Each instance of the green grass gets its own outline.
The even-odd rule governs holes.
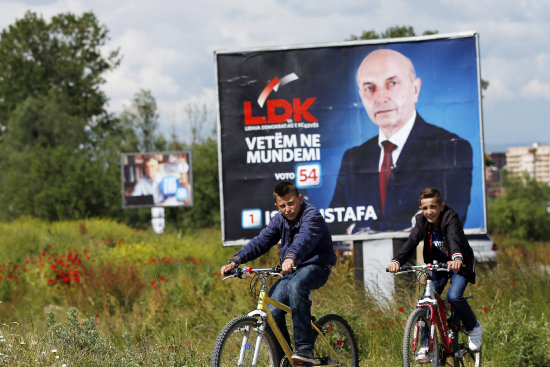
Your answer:
[[[222,283],[218,271],[236,249],[221,247],[219,230],[209,229],[186,234],[172,233],[157,235],[149,231],[140,231],[108,220],[89,220],[48,224],[34,219],[22,219],[0,225],[0,366],[208,366],[214,340],[224,324],[232,318],[246,313],[255,306],[247,281],[234,279]],[[497,267],[478,269],[478,284],[467,288],[467,294],[475,296],[470,303],[484,327],[484,366],[550,366],[550,331],[548,306],[550,299],[550,244],[529,243],[496,237],[502,246]],[[401,343],[405,319],[414,308],[418,291],[413,283],[401,282],[394,301],[388,302],[375,299],[354,281],[351,259],[340,259],[327,285],[313,294],[313,313],[318,316],[330,312],[341,314],[349,321],[357,335],[362,366],[401,366]],[[274,248],[254,265],[271,266],[278,262],[278,249]]]

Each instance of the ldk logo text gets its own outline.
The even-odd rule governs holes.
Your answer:
[[[269,123],[282,123],[290,121],[299,122],[303,121],[314,122],[318,121],[308,110],[317,98],[307,98],[304,102],[299,98],[293,98],[291,102],[284,99],[274,99],[266,100],[269,95],[272,91],[277,92],[278,88],[282,86],[298,79],[298,77],[295,73],[291,73],[280,79],[276,77],[267,85],[261,93],[257,101],[258,104],[262,109],[267,100],[267,106],[266,105],[267,114],[254,116],[252,110],[252,101],[244,101],[244,115],[245,125],[259,125]]]

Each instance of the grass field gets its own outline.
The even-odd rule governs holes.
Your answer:
[[[111,221],[100,220],[48,223],[26,218],[0,225],[0,366],[208,366],[214,340],[224,324],[232,318],[245,313],[255,306],[246,281],[233,280],[221,283],[219,268],[234,254],[235,248],[222,248],[219,230],[211,229],[184,234],[172,233],[157,235],[149,231],[136,230]],[[497,267],[479,269],[478,284],[468,287],[467,294],[475,297],[470,303],[484,327],[484,366],[550,366],[550,326],[548,306],[550,302],[550,243],[521,243],[513,239],[496,237],[501,246]],[[414,307],[418,291],[412,284],[403,284],[391,302],[375,299],[353,280],[352,260],[340,258],[326,286],[313,293],[313,313],[319,316],[328,312],[339,313],[348,320],[356,332],[360,348],[361,366],[401,366],[401,342],[405,320]],[[255,265],[270,266],[278,263],[278,255],[276,248],[257,261]]]

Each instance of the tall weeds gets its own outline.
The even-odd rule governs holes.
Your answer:
[[[3,255],[0,265],[0,366],[95,366],[207,366],[215,337],[227,321],[251,310],[256,305],[246,280],[231,279],[222,283],[218,271],[236,249],[221,247],[219,231],[213,230],[200,231],[184,236],[177,233],[157,235],[147,231],[138,231],[110,221],[96,220],[54,223],[50,226],[30,218],[0,225],[0,251]],[[549,244],[527,244],[505,239],[496,267],[481,267],[478,272],[478,284],[467,287],[467,294],[475,297],[469,301],[484,327],[484,366],[550,366],[550,329],[547,306],[550,301],[550,248]],[[347,319],[357,335],[362,366],[398,366],[402,364],[401,349],[404,324],[415,303],[419,291],[415,282],[399,281],[393,299],[381,299],[353,279],[352,258],[340,258],[327,284],[313,293],[313,313],[317,318],[327,313],[338,313]],[[270,266],[278,263],[278,248],[273,248],[269,253],[253,262],[253,266]]]

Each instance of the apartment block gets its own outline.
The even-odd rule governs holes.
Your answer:
[[[519,174],[526,172],[538,181],[543,182],[550,185],[550,145],[541,145],[535,143],[531,146],[513,147],[509,147],[506,156],[506,169],[511,172]]]

